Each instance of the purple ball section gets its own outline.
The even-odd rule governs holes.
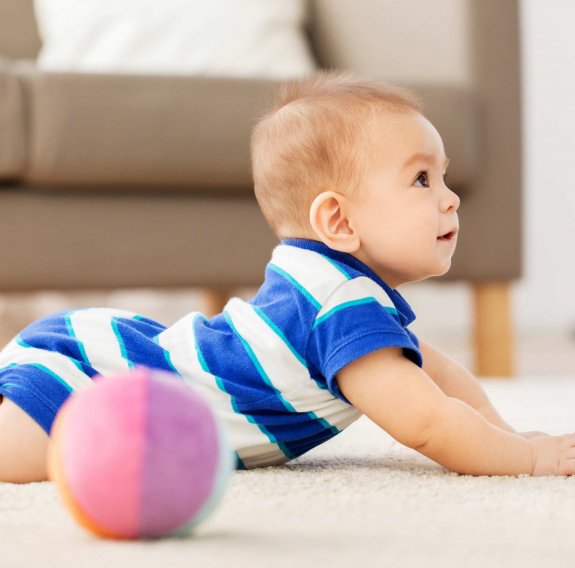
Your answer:
[[[201,396],[168,373],[153,371],[149,373],[148,408],[143,459],[141,472],[140,525],[139,532],[141,536],[161,536],[175,531],[192,520],[214,490],[221,454],[221,440],[213,412]]]

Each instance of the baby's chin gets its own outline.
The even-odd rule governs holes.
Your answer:
[[[447,262],[446,260],[446,266],[437,273],[436,276],[442,276],[448,273],[451,268],[451,265],[452,263],[450,258]]]
[[[416,280],[421,281],[439,277],[443,276],[448,273],[451,268],[451,259],[446,259],[440,266],[436,266],[430,270],[421,277]]]

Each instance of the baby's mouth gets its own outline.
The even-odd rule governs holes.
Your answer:
[[[438,240],[449,241],[450,241],[456,237],[458,231],[457,230],[453,230],[451,231],[438,237]]]

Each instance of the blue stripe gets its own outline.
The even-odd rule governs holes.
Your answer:
[[[292,447],[295,454],[299,456],[307,452],[317,446],[329,440],[341,432],[340,431],[334,432],[326,429],[318,432],[313,435],[309,435],[299,440],[292,443]]]
[[[47,374],[56,380],[58,384],[64,387],[68,392],[72,392],[73,388],[63,379],[61,377],[45,366],[39,363],[26,363],[20,364],[16,363],[12,363],[0,369],[3,371],[6,370],[13,370],[22,371],[24,367],[32,367],[41,371]],[[20,384],[16,385],[8,382],[2,382],[2,386],[21,386]]]
[[[228,392],[227,392],[222,378],[211,372],[201,351],[194,333],[194,344],[198,360],[203,370],[213,376],[219,389],[230,396],[231,405],[235,413],[243,416],[251,423],[258,427],[268,438],[272,442],[278,445],[283,452],[288,456],[287,448],[283,448],[273,434],[267,430],[264,426],[257,423],[253,416],[241,410],[236,403],[236,398]],[[209,321],[205,317],[198,313],[193,320],[194,330],[196,322],[204,323]],[[240,465],[239,469],[246,469],[238,454],[238,460]]]
[[[85,359],[85,353],[83,353],[82,345],[74,335],[70,333],[69,323],[69,315],[73,312],[67,311],[62,311],[47,316],[34,322],[21,331],[16,338],[16,342],[23,347],[30,347],[44,350],[57,352],[72,359],[75,363],[82,371],[90,376],[94,376],[96,372]]]
[[[287,347],[303,366],[307,368],[307,364],[305,360],[294,348],[283,332],[276,326],[268,316],[264,313],[262,309],[255,305],[253,305],[254,310],[260,317],[280,338]]]
[[[241,336],[235,327],[232,320],[228,314],[224,312],[224,316],[229,326],[239,339],[252,362],[261,377],[264,381],[276,395],[284,407],[295,414],[296,409],[287,401],[282,397],[281,393],[273,384],[261,365],[248,342]]]
[[[59,382],[64,388],[70,392],[74,389],[63,379],[58,375],[43,365],[39,363],[31,363],[30,365],[48,374]]]
[[[302,321],[312,323],[317,315],[318,310],[301,291],[293,287],[284,277],[269,269],[266,273],[266,281],[250,303],[264,314],[269,321],[278,329],[280,329],[287,342],[302,359],[306,359],[307,338],[310,331],[302,326]],[[286,309],[286,301],[289,301],[289,309]]]
[[[296,352],[280,329],[265,315],[261,309],[254,305],[253,307],[255,311],[263,320],[278,336],[305,368],[307,369],[307,362]],[[333,434],[337,434],[341,431],[332,425],[326,420],[317,416],[317,414],[313,412],[308,412],[307,415],[314,420],[316,420],[321,424],[323,428],[330,430]],[[324,389],[327,387],[318,383],[317,387]],[[286,407],[290,407],[295,411],[291,405],[288,405],[287,401],[284,401]],[[273,386],[270,380],[270,384]]]
[[[255,424],[267,435],[273,435],[274,443],[277,443],[289,459],[300,454],[295,452],[301,444],[293,441],[308,437],[313,438],[326,430],[323,424],[306,413],[290,412],[277,395],[277,391],[265,382],[238,337],[231,328],[224,314],[220,314],[208,320],[197,320],[195,332],[198,344],[211,374],[221,377],[227,393],[232,397],[233,407],[237,412],[253,419]],[[306,298],[273,271],[267,271],[265,278],[275,280],[267,287],[267,292],[253,300],[269,315],[269,306],[265,305],[266,297],[271,300],[273,308],[279,311],[280,307],[272,298],[274,289],[284,297],[283,306],[285,311],[285,298],[288,293],[291,305],[288,311],[298,322],[298,314],[304,310],[312,316],[305,319],[311,323],[317,313]],[[309,332],[296,325],[300,333],[304,336]],[[328,434],[333,436],[333,430],[327,429]],[[289,325],[281,329],[289,329]]]
[[[45,351],[49,353],[52,352],[58,353],[65,357],[78,368],[79,371],[87,375],[91,378],[98,374],[96,370],[92,368],[89,364],[78,360],[71,356],[62,353],[50,348],[50,346],[44,347],[48,342],[49,337],[47,333],[45,334],[36,333],[29,339],[33,340],[33,343],[28,343],[22,339],[21,335],[17,335],[15,338],[16,343],[24,349],[37,349]],[[6,366],[5,368],[19,365],[37,365],[33,363],[23,363],[21,364],[11,364]],[[80,343],[74,336],[76,344]],[[69,349],[71,346],[69,343],[68,345]]]
[[[310,336],[307,355],[309,359],[326,380],[330,392],[341,399],[346,400],[340,393],[335,376],[338,371],[349,363],[378,348],[391,347],[403,347],[405,355],[417,361],[418,357],[416,347],[408,336],[393,312],[377,302],[370,302],[356,305],[350,309],[343,309],[333,312],[330,318],[323,321],[322,325],[316,326]],[[330,346],[329,350],[324,349],[326,345]],[[357,327],[360,321],[362,326]]]
[[[175,366],[172,361],[171,355],[170,351],[162,347],[159,342],[159,335],[153,338],[154,343],[161,349],[163,350],[165,359],[169,366],[172,372],[176,374],[181,377],[182,373]],[[194,345],[195,351],[199,361],[201,368],[206,372],[210,374],[206,364],[201,353],[198,348],[197,341],[194,341]],[[222,381],[218,377],[214,377],[217,384],[221,391],[225,392]],[[200,318],[202,314],[195,314],[197,315],[193,318],[192,325],[193,326],[199,316]],[[192,379],[194,377],[186,377]]]
[[[118,323],[117,318],[113,317],[111,320],[111,325],[117,340],[121,353],[122,357],[127,361],[129,367],[133,369],[134,365],[128,357],[124,343],[121,335],[118,329]]]
[[[315,367],[311,361],[307,363],[310,374],[310,376],[317,386],[323,390],[328,390],[328,388],[325,377],[321,374],[319,370],[315,368]]]
[[[12,370],[16,369],[20,371],[24,367],[33,367],[49,375],[65,388],[68,392],[72,392],[74,389],[61,377],[44,365],[40,363],[11,363],[2,368],[2,370],[8,369]],[[78,367],[79,367],[76,361],[71,361]],[[83,372],[81,368],[79,370]],[[7,382],[2,384],[8,384]]]
[[[0,393],[9,398],[40,424],[43,429],[49,434],[55,417],[60,407],[69,397],[71,393],[70,387],[41,365],[27,364],[12,364],[0,371]]]
[[[230,327],[239,338],[252,362],[258,371],[265,383],[275,392],[278,399],[288,411],[301,418],[306,417],[305,420],[312,420],[321,425],[322,429],[326,429],[331,430],[333,434],[340,433],[338,429],[334,427],[325,420],[319,417],[313,412],[299,413],[296,408],[283,397],[281,391],[276,388],[271,380],[264,370],[248,342],[241,336],[235,327],[232,320],[228,314],[224,313],[227,322]],[[310,423],[310,428],[313,429],[313,428]]]
[[[173,372],[180,376],[179,372],[175,369],[171,361],[169,352],[158,343],[157,336],[167,328],[160,324],[146,318],[123,318],[119,317],[113,319],[113,327],[123,356],[131,368],[138,365]]]
[[[239,397],[243,398],[261,396],[259,389],[259,383],[254,383],[253,379],[246,372],[246,366],[240,354],[242,350],[241,346],[225,321],[221,314],[209,320],[197,317],[194,321],[194,332],[198,349],[202,354],[201,363],[206,371],[215,376],[220,376],[224,387],[222,390],[234,398]]]
[[[19,333],[15,338],[15,342],[22,347],[27,348],[31,348],[32,346],[25,341],[23,339]]]
[[[201,367],[203,370],[213,376],[219,389],[225,393],[229,395],[226,391],[224,384],[221,378],[211,373],[200,349],[199,348],[197,340],[194,332],[194,346],[197,357]],[[193,320],[192,324],[195,328],[196,321],[200,319],[207,322],[207,318],[197,313]],[[234,401],[233,396],[231,399],[234,410],[237,414],[237,411],[234,405]]]
[[[194,319],[194,330],[198,349],[201,353],[200,361],[205,371],[216,377],[220,389],[229,395],[234,412],[243,416],[251,423],[255,425],[270,441],[278,446],[289,460],[293,457],[287,446],[274,435],[262,421],[256,419],[251,410],[250,405],[251,397],[265,399],[270,395],[267,386],[262,393],[262,385],[260,380],[255,380],[253,371],[246,368],[246,364],[240,354],[243,350],[238,337],[231,329],[223,315],[219,315],[209,320],[200,316]],[[281,411],[286,409],[277,407],[269,409]],[[220,373],[220,369],[227,373]],[[236,372],[229,372],[232,368]]]
[[[279,274],[287,280],[304,295],[313,306],[314,306],[318,311],[321,307],[320,303],[298,282],[289,274],[278,266],[268,262],[268,268]]]

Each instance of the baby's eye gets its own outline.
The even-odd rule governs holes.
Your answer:
[[[414,182],[414,185],[421,187],[429,187],[429,181],[427,172],[423,171],[418,173],[418,175]]]

